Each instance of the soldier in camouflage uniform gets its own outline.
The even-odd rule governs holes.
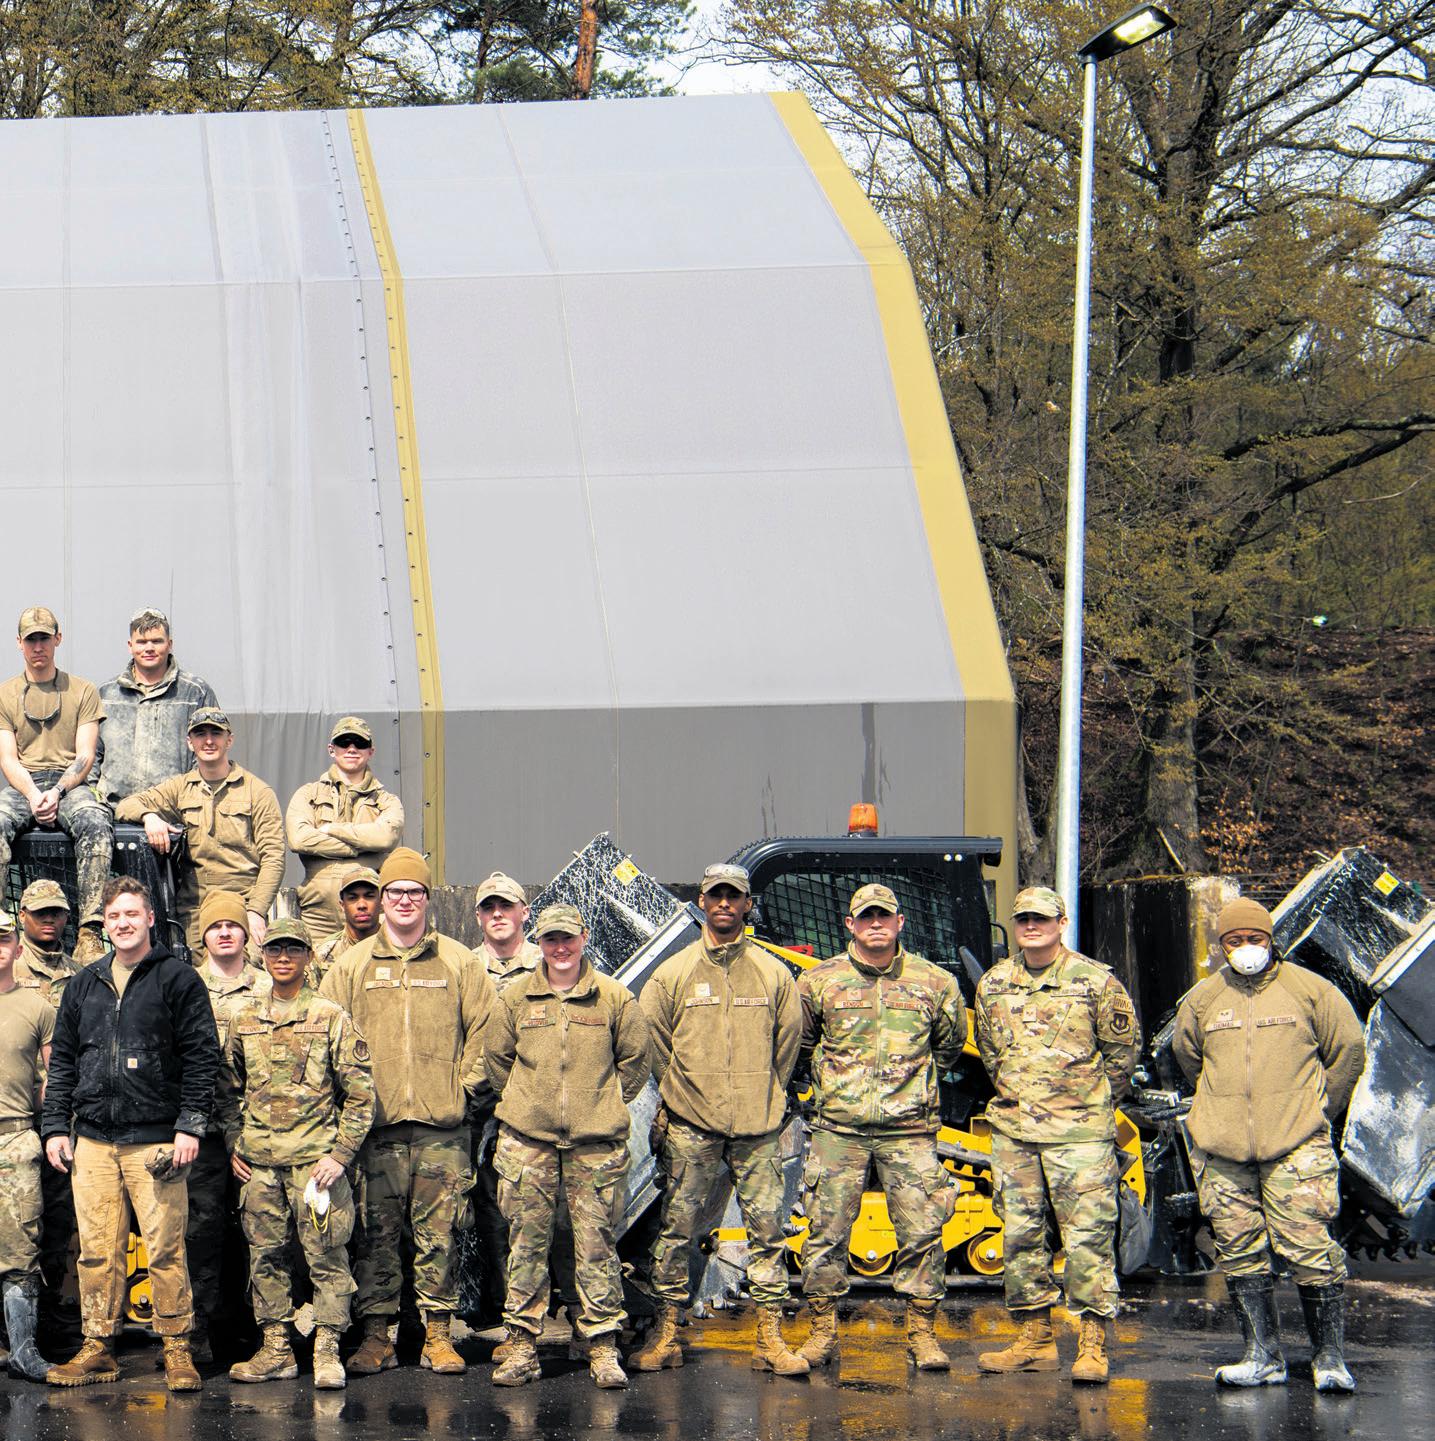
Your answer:
[[[39,1240],[42,1205],[40,1146],[35,1123],[35,1103],[54,1028],[55,1011],[35,989],[17,985],[13,971],[21,948],[18,931],[12,916],[0,910],[0,1290],[10,1348],[8,1365],[11,1376],[43,1382],[49,1367],[35,1345],[39,1275]]]
[[[450,1375],[467,1369],[451,1340],[451,1317],[459,1302],[453,1263],[454,1232],[465,1223],[473,1177],[467,1109],[482,1098],[488,1084],[483,1065],[483,1035],[495,1002],[492,984],[467,947],[433,929],[428,918],[431,879],[428,865],[419,853],[401,846],[386,859],[380,875],[383,921],[377,933],[349,950],[326,974],[320,992],[350,1011],[372,1051],[376,1106],[374,1126],[360,1153],[365,1209],[356,1266],[357,1309],[364,1322],[364,1339],[348,1363],[351,1374],[372,1374],[398,1364],[388,1327],[398,1319],[403,1278],[402,1257],[406,1241],[413,1245],[413,1289],[427,1329],[420,1365]]]
[[[62,946],[71,908],[62,885],[51,879],[38,879],[27,886],[20,899],[21,950],[14,967],[16,983],[46,1000],[53,1013],[58,1011],[66,984],[80,969]],[[51,1333],[72,1331],[78,1328],[78,1286],[75,1263],[77,1251],[75,1214],[69,1177],[49,1166],[40,1167],[43,1198],[40,1251],[44,1320]]]
[[[535,1340],[541,1334],[549,1300],[549,1249],[560,1192],[566,1196],[575,1236],[576,1282],[580,1300],[579,1332],[590,1344],[590,1372],[599,1387],[627,1386],[615,1343],[625,1317],[615,1233],[625,1194],[630,1103],[650,1076],[648,1027],[634,998],[621,984],[595,971],[583,956],[587,932],[577,908],[562,904],[546,907],[535,926],[545,963],[523,983],[508,990],[499,1002],[486,1044],[488,1072],[498,1100],[499,1137],[494,1164],[500,1178],[499,1203],[509,1224],[510,1245],[504,1318],[509,1332],[509,1352],[492,1377],[495,1385],[521,1385],[540,1376]]]
[[[1115,1103],[1125,1094],[1139,1053],[1140,1035],[1131,998],[1108,968],[1062,945],[1067,912],[1060,896],[1048,887],[1021,890],[1014,901],[1014,923],[1020,954],[996,964],[981,978],[976,997],[977,1044],[996,1091],[986,1113],[991,1127],[997,1210],[1005,1226],[1005,1293],[1008,1309],[1024,1319],[1014,1346],[978,1356],[979,1367],[990,1372],[1054,1370],[1059,1363],[1049,1310],[1060,1294],[1053,1270],[1047,1223],[1048,1196],[1065,1252],[1064,1286],[1068,1310],[1080,1318],[1078,1353],[1071,1374],[1073,1381],[1103,1383],[1107,1380],[1106,1321],[1116,1314],[1119,1296],[1114,1255],[1119,1179],[1115,1150]]]
[[[1344,1253],[1329,1231],[1339,1209],[1339,1162],[1332,1145],[1332,1120],[1344,1112],[1364,1065],[1362,1026],[1346,998],[1329,981],[1280,958],[1273,946],[1274,920],[1262,905],[1242,897],[1223,908],[1216,927],[1225,966],[1192,989],[1179,1006],[1173,1037],[1173,1054],[1196,1090],[1187,1122],[1201,1208],[1211,1225],[1218,1257],[1247,1345],[1242,1361],[1217,1369],[1217,1382],[1244,1387],[1285,1383],[1287,1370],[1279,1346],[1272,1253],[1282,1256],[1297,1283],[1313,1351],[1312,1374],[1318,1391],[1352,1392],[1356,1385],[1344,1361]]]
[[[373,1120],[375,1102],[368,1047],[353,1020],[338,1004],[316,995],[305,980],[312,953],[308,932],[300,921],[285,918],[270,926],[262,948],[272,992],[249,999],[231,1018],[218,1090],[218,1113],[242,1191],[244,1225],[251,1250],[251,1290],[256,1317],[264,1330],[259,1352],[229,1370],[234,1381],[257,1382],[296,1377],[297,1365],[289,1343],[288,1324],[292,1317],[288,1249],[291,1221],[303,1249],[314,1294],[314,1373],[316,1389],[342,1388],[347,1383],[337,1344],[349,1321],[353,1282],[346,1248],[356,1219],[348,1175]]]
[[[837,1354],[836,1303],[848,1290],[846,1259],[851,1228],[858,1215],[869,1165],[876,1165],[899,1243],[892,1288],[907,1299],[908,1355],[920,1369],[946,1370],[951,1362],[935,1341],[934,1316],[945,1291],[942,1229],[952,1212],[956,1187],[936,1155],[935,1138],[939,1123],[938,1073],[955,1066],[966,1040],[966,1011],[954,977],[899,944],[905,921],[894,893],[883,884],[867,884],[853,894],[846,923],[853,940],[846,951],[805,972],[797,982],[803,1010],[802,1053],[811,1056],[815,1111],[804,1171],[804,1207],[810,1226],[802,1253],[803,1289],[812,1310],[812,1331],[800,1354],[813,1366],[829,1364]]]
[[[224,1137],[216,1131],[200,1139],[199,1154],[189,1171],[186,1246],[195,1314],[190,1346],[197,1363],[213,1360],[209,1318],[244,1311],[244,1242],[236,1221],[239,1209],[238,1188]],[[196,968],[207,989],[221,1052],[226,1045],[233,1018],[243,1005],[268,995],[271,982],[267,972],[247,962],[248,920],[244,898],[236,891],[210,890],[200,905],[199,922],[203,947]]]
[[[339,902],[345,920],[342,928],[329,934],[316,944],[310,972],[310,982],[316,989],[331,966],[357,944],[375,934],[380,925],[379,873],[370,867],[354,864],[340,876]]]
[[[741,866],[718,864],[704,871],[698,903],[705,917],[702,938],[661,964],[639,997],[652,1034],[654,1062],[666,1124],[657,1126],[667,1178],[660,1233],[655,1246],[653,1280],[660,1304],[654,1334],[633,1360],[637,1369],[651,1371],[684,1364],[678,1334],[680,1313],[689,1303],[689,1261],[698,1220],[719,1180],[728,1175],[735,1187],[747,1236],[749,1289],[760,1310],[753,1367],[791,1376],[807,1375],[808,1362],[787,1348],[780,1331],[781,1306],[788,1294],[781,1140],[787,1093],[802,1039],[802,1007],[792,975],[780,961],[747,939],[743,929],[752,905],[749,874]]]

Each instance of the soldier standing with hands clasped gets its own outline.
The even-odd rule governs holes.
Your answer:
[[[987,1372],[1054,1371],[1059,1363],[1049,1310],[1059,1296],[1048,1238],[1047,1201],[1055,1215],[1065,1255],[1064,1285],[1067,1307],[1080,1321],[1078,1353],[1070,1374],[1073,1382],[1102,1383],[1107,1381],[1106,1322],[1116,1314],[1119,1294],[1114,1262],[1119,1178],[1115,1150],[1115,1103],[1126,1091],[1140,1049],[1139,1029],[1130,997],[1107,967],[1064,946],[1062,936],[1067,920],[1063,898],[1047,887],[1030,887],[1017,894],[1012,911],[1020,955],[998,963],[981,978],[976,998],[977,1043],[996,1092],[988,1107],[998,1212],[1006,1227],[1004,1285],[1008,1309],[1024,1320],[1013,1346],[978,1356],[978,1367]]]

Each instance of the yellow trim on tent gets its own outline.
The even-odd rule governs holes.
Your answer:
[[[1016,720],[1015,697],[981,555],[910,266],[801,93],[772,94],[771,101],[855,247],[867,261],[884,335],[889,366],[913,471],[936,578],[964,692],[964,831],[969,834],[996,834],[1003,839],[1003,860],[997,875],[998,919],[1005,919],[1016,888]]]
[[[444,714],[411,377],[403,281],[381,194],[363,111],[348,110],[347,121],[365,206],[383,283],[397,452],[403,501],[413,625],[418,667],[424,760],[424,800],[423,839],[435,884],[443,884],[445,867],[445,793]]]

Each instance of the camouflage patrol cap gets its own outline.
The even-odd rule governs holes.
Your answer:
[[[44,606],[32,606],[23,610],[19,617],[17,635],[22,638],[34,634],[56,635],[60,630],[59,622],[53,611]]]
[[[306,949],[312,950],[313,946],[309,930],[301,920],[291,917],[283,917],[268,926],[262,947],[266,947],[280,941],[291,940],[300,942]]]
[[[15,920],[7,911],[0,909],[0,936],[7,936],[15,932],[17,928]]]
[[[496,871],[488,876],[479,886],[475,898],[475,907],[484,900],[494,896],[521,905],[526,903],[526,897],[523,887],[515,880],[504,873]]]
[[[705,894],[712,889],[720,885],[728,885],[746,895],[751,895],[751,884],[749,872],[743,867],[729,863],[710,865],[704,872],[700,886],[700,894]]]
[[[535,934],[541,938],[545,934],[579,935],[587,928],[579,909],[573,905],[560,903],[547,906],[538,917],[535,927]]]
[[[71,906],[61,885],[52,879],[38,879],[26,887],[20,898],[20,908],[31,913],[44,909],[59,908],[69,911]]]
[[[198,707],[190,714],[187,730],[192,732],[202,727],[209,726],[232,732],[232,727],[226,713],[217,706]]]
[[[894,892],[888,887],[879,883],[869,883],[859,888],[852,896],[849,908],[849,915],[856,916],[865,910],[874,907],[893,914],[900,913],[900,905]]]
[[[353,864],[342,873],[338,893],[341,897],[351,887],[356,884],[368,884],[378,890],[380,885],[380,878],[378,872],[372,868]]]
[[[371,747],[373,743],[373,735],[370,726],[363,718],[350,715],[341,718],[336,722],[331,732],[329,743],[333,745],[341,736],[356,735]]]
[[[1025,888],[1018,893],[1013,902],[1012,911],[1013,916],[1026,913],[1034,914],[1050,918],[1064,917],[1067,913],[1064,901],[1056,891],[1048,887],[1037,886]]]

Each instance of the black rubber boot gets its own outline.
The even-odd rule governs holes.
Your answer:
[[[1227,1286],[1246,1344],[1242,1361],[1217,1368],[1216,1377],[1218,1384],[1241,1387],[1285,1384],[1287,1377],[1286,1365],[1280,1350],[1273,1277],[1267,1275],[1256,1277],[1227,1277]]]
[[[1301,1285],[1299,1289],[1305,1320],[1313,1349],[1312,1370],[1315,1389],[1321,1392],[1351,1393],[1356,1389],[1356,1384],[1345,1363],[1343,1352],[1344,1338],[1345,1297],[1343,1285],[1338,1282],[1317,1286]]]
[[[10,1339],[9,1371],[12,1376],[38,1382],[45,1380],[51,1364],[42,1357],[35,1344],[38,1304],[37,1294],[20,1282],[6,1282],[3,1288],[3,1306],[7,1331]]]

